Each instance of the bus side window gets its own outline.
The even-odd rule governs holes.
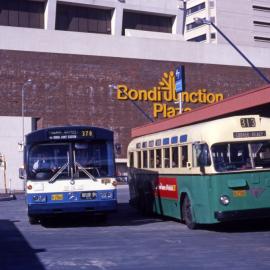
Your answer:
[[[210,158],[208,145],[206,144],[194,144],[193,147],[193,161],[194,167],[209,166],[211,163]]]
[[[150,150],[149,153],[149,160],[150,158],[149,162],[149,166],[150,168],[154,168],[154,150]]]
[[[139,168],[143,167],[141,165],[141,153],[139,150],[137,153],[137,167]]]
[[[134,167],[134,154],[135,153],[131,152],[129,154],[129,163],[130,161],[129,165],[130,167]]]
[[[148,167],[148,163],[147,150],[145,150],[141,153],[143,153],[143,168],[147,168]]]
[[[163,154],[164,158],[164,166],[165,168],[169,168],[170,166],[170,148],[164,148],[163,150],[164,152],[164,156]]]
[[[186,145],[182,146],[181,147],[181,167],[187,167],[188,157],[188,146]]]
[[[178,147],[172,147],[172,167],[175,168],[179,166],[179,160],[178,156],[179,154],[178,155],[179,150],[178,152]]]
[[[161,149],[156,149],[156,168],[161,168]]]

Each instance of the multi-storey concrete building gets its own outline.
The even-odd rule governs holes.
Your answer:
[[[193,108],[213,101],[216,94],[226,97],[266,84],[234,50],[228,43],[208,44],[184,41],[182,34],[183,12],[180,0],[67,0],[63,1],[51,0],[11,0],[9,1],[0,1],[0,58],[1,62],[0,73],[0,116],[22,116],[22,89],[24,85],[24,115],[37,119],[37,128],[59,125],[74,124],[87,124],[111,129],[115,131],[116,157],[118,162],[124,162],[126,157],[126,148],[129,141],[131,128],[149,122],[129,100],[117,96],[117,90],[111,85],[121,85],[123,89],[137,95],[141,89],[151,93],[151,98],[136,101],[154,120],[173,115],[178,107],[172,99],[159,99],[158,93],[164,90],[160,83],[169,79],[178,65],[185,66],[186,84],[186,92],[193,93],[183,108]],[[246,55],[270,78],[270,55],[269,48],[248,46],[244,41],[240,46]],[[207,99],[198,99],[198,95],[206,95]],[[6,156],[12,156],[5,153],[9,148],[0,152]],[[29,78],[33,81],[29,84],[24,84]],[[218,15],[215,22],[219,25]],[[17,130],[21,129],[18,123]],[[155,93],[156,99],[152,99]]]
[[[196,18],[205,18],[212,21],[216,25],[236,44],[240,45],[260,47],[270,47],[270,2],[266,0],[240,0],[236,1],[232,0],[186,0],[186,9],[185,32],[184,31],[185,40],[192,41],[215,43],[227,43],[221,35],[217,33],[215,29],[209,25],[196,23]]]

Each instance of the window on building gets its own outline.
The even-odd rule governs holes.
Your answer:
[[[149,14],[141,13],[137,13],[128,11],[124,11],[123,18],[123,22],[122,35],[125,35],[125,29],[131,29],[140,30],[151,31],[168,33],[172,33],[173,17],[164,16]]]
[[[265,26],[269,27],[270,26],[270,22],[255,21],[253,21],[253,22],[254,24],[260,26]]]
[[[215,18],[216,17],[212,16],[211,15],[210,20],[212,23],[215,23]]]
[[[188,41],[199,42],[207,40],[206,39],[206,34],[204,34],[199,36],[186,40]]]
[[[211,39],[216,39],[216,33],[211,33]]]
[[[56,30],[73,31],[79,32],[96,33],[107,34],[111,34],[111,27],[112,9],[101,9],[79,6],[70,5],[64,4],[57,4],[56,21]]]
[[[270,7],[261,6],[255,5],[253,5],[253,9],[257,10],[266,11],[270,11]]]
[[[254,36],[254,40],[257,41],[259,41],[270,42],[270,37],[264,37],[258,36]]]
[[[187,13],[185,14],[190,15],[203,9],[205,9],[205,2],[201,3],[197,5],[187,9],[186,11]]]
[[[201,21],[195,21],[197,22],[193,22],[186,25],[186,29],[189,30],[196,28],[205,24]],[[207,18],[202,18],[205,19]]]
[[[215,2],[213,1],[209,1],[209,6],[210,8],[214,8],[215,6]]]
[[[45,2],[36,1],[16,0],[10,1],[0,1],[0,25],[5,26],[23,27],[34,28],[44,28],[44,22]]]

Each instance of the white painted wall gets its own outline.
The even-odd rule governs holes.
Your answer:
[[[10,189],[10,183],[11,185],[11,191],[22,191],[24,188],[24,184],[23,180],[19,179],[19,169],[23,164],[23,153],[20,149],[18,143],[22,141],[22,117],[16,117],[0,116],[0,153],[5,156],[6,164],[6,176],[7,188]],[[25,134],[31,132],[32,126],[32,118],[28,117],[24,117]],[[5,191],[4,188],[4,167],[0,165],[0,193]]]
[[[226,65],[241,66],[248,66],[241,56],[228,44],[211,44],[181,41],[177,40],[157,38],[133,37],[117,36],[98,34],[61,31],[55,31],[25,28],[21,28],[0,26],[0,35],[6,38],[0,39],[0,49],[7,50],[27,51],[70,54],[81,55],[88,55],[129,58],[170,61],[197,63],[202,63]],[[245,47],[240,46],[240,49],[253,61],[256,66],[270,68],[270,50],[267,48]]]

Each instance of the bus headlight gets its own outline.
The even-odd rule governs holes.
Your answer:
[[[221,204],[226,206],[227,205],[230,203],[230,199],[229,196],[225,195],[221,195],[220,198],[220,202]]]
[[[41,203],[45,203],[47,200],[46,195],[33,195],[32,199],[34,202]]]
[[[113,192],[109,191],[105,192],[101,192],[100,194],[100,198],[103,199],[113,199]]]

